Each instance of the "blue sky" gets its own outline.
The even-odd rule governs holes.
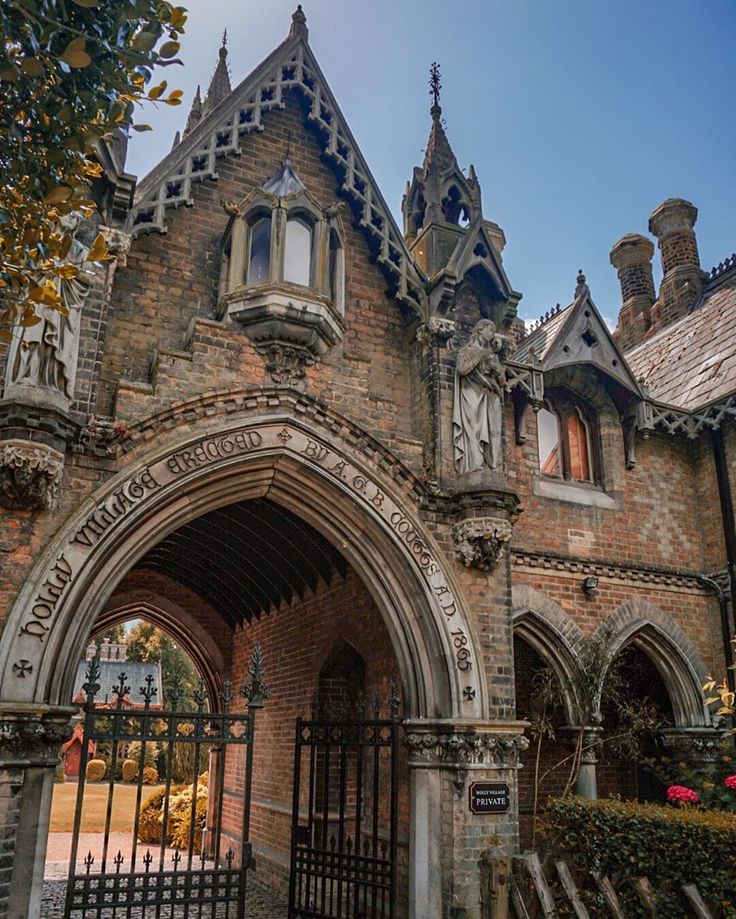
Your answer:
[[[484,215],[502,225],[508,242],[503,258],[512,284],[523,293],[520,315],[534,319],[558,301],[564,305],[572,299],[577,269],[583,267],[597,305],[613,321],[621,301],[617,278],[607,256],[613,243],[626,232],[647,233],[648,214],[666,197],[686,197],[699,208],[697,230],[702,266],[708,269],[736,249],[736,0],[444,0],[305,0],[310,43],[378,183],[398,219],[402,193],[413,166],[420,163],[429,128],[428,69],[434,59],[442,64],[442,103],[449,139],[462,167],[474,163],[483,189]],[[183,0],[190,16],[181,54],[186,66],[168,70],[169,83],[185,90],[185,103],[181,108],[149,110],[140,115],[155,131],[133,136],[127,168],[142,177],[170,148],[175,129],[182,127],[197,82],[206,87],[215,65],[222,32],[227,26],[231,76],[235,85],[287,35],[295,0]]]

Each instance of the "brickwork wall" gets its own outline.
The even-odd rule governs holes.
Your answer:
[[[309,717],[313,701],[318,695],[320,671],[333,652],[347,642],[365,661],[364,693],[370,701],[377,690],[387,701],[390,678],[399,671],[387,632],[372,598],[358,577],[351,570],[344,581],[336,575],[331,585],[320,584],[317,592],[276,611],[236,633],[233,648],[233,673],[236,686],[246,678],[252,647],[257,643],[262,646],[271,696],[258,716],[254,766],[252,831],[251,838],[259,851],[257,875],[278,890],[284,890],[287,884],[290,839],[295,725],[298,716]],[[402,748],[399,790],[399,835],[402,890],[406,883],[408,807],[408,783],[404,753]],[[233,760],[226,776],[226,789],[237,789],[237,766]]]
[[[219,269],[218,246],[229,219],[220,202],[239,202],[276,172],[281,164],[291,135],[291,161],[303,182],[323,208],[337,201],[335,177],[321,159],[319,143],[304,127],[303,113],[294,98],[287,94],[287,109],[266,114],[263,133],[243,137],[241,156],[218,160],[218,181],[194,184],[194,209],[182,208],[169,214],[167,235],[147,234],[133,241],[126,268],[119,270],[114,290],[98,411],[126,419],[148,414],[200,392],[265,383],[265,365],[239,327],[230,320],[198,322],[189,336],[192,320],[213,320]],[[343,213],[345,261],[345,340],[308,371],[308,390],[364,426],[402,456],[404,441],[416,442],[418,431],[414,415],[411,376],[414,359],[411,332],[397,305],[385,296],[386,282],[380,268],[371,263],[368,245],[346,209]],[[153,386],[153,391],[123,384],[116,407],[115,392],[121,378]],[[416,451],[410,451],[407,460],[413,462]]]

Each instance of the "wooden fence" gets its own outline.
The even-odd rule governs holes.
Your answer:
[[[537,853],[516,858],[517,872],[510,876],[509,890],[513,916],[515,910],[516,919],[533,919],[538,916],[547,919],[558,919],[559,913],[550,886]],[[592,919],[580,891],[566,862],[557,859],[554,864],[560,892],[567,900],[576,919]],[[629,919],[610,879],[591,871],[589,880],[614,919]],[[655,919],[659,916],[657,893],[647,877],[634,877],[624,882],[631,886],[649,916]],[[681,889],[684,900],[689,904],[691,916],[701,919],[715,919],[694,884],[682,884]]]

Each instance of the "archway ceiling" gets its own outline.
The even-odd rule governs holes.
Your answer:
[[[308,587],[314,593],[321,581],[329,585],[336,572],[344,577],[347,571],[347,563],[339,551],[307,523],[292,513],[267,499],[263,498],[236,503],[207,513],[171,533],[145,555],[134,568],[158,571],[191,589],[214,607],[232,627],[254,620],[298,596],[303,598]]]

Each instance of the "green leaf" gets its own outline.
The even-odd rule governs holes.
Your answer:
[[[90,9],[98,7],[98,0],[72,0],[75,4],[83,8]]]
[[[134,131],[140,132],[151,131],[152,127],[146,124],[133,124],[132,127]]]
[[[151,31],[144,31],[139,33],[133,41],[132,46],[136,51],[144,52],[145,53],[151,51],[158,39],[158,33]]]
[[[91,63],[91,58],[85,49],[85,39],[82,37],[78,37],[69,42],[64,51],[58,58],[72,68],[79,69],[86,67]]]

